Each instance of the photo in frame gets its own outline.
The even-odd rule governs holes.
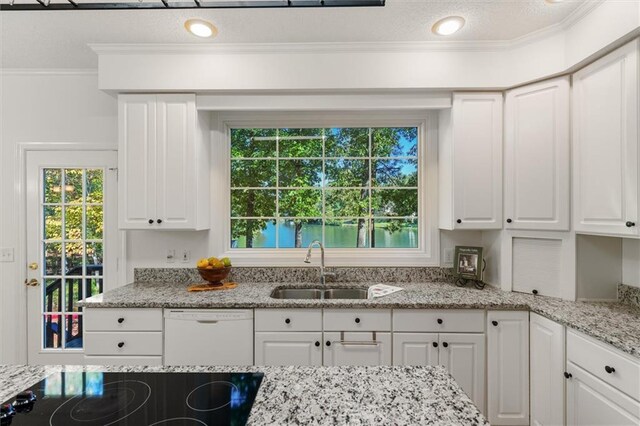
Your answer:
[[[461,278],[478,281],[482,281],[483,277],[484,262],[483,261],[483,248],[481,247],[455,246],[454,265],[454,274]]]

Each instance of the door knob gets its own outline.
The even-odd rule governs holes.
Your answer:
[[[25,281],[25,285],[35,287],[39,285],[39,281],[37,279],[33,278],[34,279],[26,280]]]
[[[635,225],[635,223],[630,221],[628,221],[625,223],[626,227],[634,227]]]
[[[37,270],[39,265],[37,264],[39,263],[33,262],[28,265],[29,270],[30,269],[33,270]]]
[[[567,372],[564,372],[564,377],[567,379],[572,378],[572,374]]]
[[[509,218],[505,221],[508,223],[512,223],[512,219]]]
[[[611,374],[615,372],[615,368],[609,366],[605,366],[605,371],[609,374]]]

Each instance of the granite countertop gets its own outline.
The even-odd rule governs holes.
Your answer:
[[[371,308],[488,309],[529,310],[609,344],[635,357],[640,358],[640,309],[631,305],[616,303],[572,302],[554,298],[503,291],[487,285],[482,291],[471,287],[461,288],[447,282],[435,282],[395,284],[404,288],[403,291],[373,300],[312,300],[272,299],[269,294],[282,283],[241,283],[233,290],[207,292],[186,292],[187,285],[174,282],[141,282],[127,285],[87,299],[79,304],[84,307],[111,308],[323,308]],[[331,283],[326,287],[343,287],[347,286],[365,288],[374,283],[358,282],[354,283]],[[315,283],[286,283],[286,287],[319,287]]]
[[[2,365],[0,369],[0,403],[33,385],[48,375],[63,371],[148,372],[263,372],[265,376],[251,412],[249,424],[262,425],[303,424],[346,424],[355,425],[386,424],[489,425],[486,420],[470,399],[442,366],[426,367],[193,367],[36,366]]]

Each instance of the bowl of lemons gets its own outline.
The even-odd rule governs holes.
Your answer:
[[[213,257],[198,259],[197,265],[197,269],[201,277],[206,281],[212,284],[218,285],[222,285],[222,281],[227,278],[231,270],[231,260],[227,257],[221,258]]]

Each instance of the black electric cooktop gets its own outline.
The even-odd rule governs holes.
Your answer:
[[[8,425],[89,426],[97,425],[106,426],[114,425],[159,426],[245,425],[263,377],[263,373],[113,373],[91,372],[65,372],[52,375],[3,403],[0,417],[2,426]]]

